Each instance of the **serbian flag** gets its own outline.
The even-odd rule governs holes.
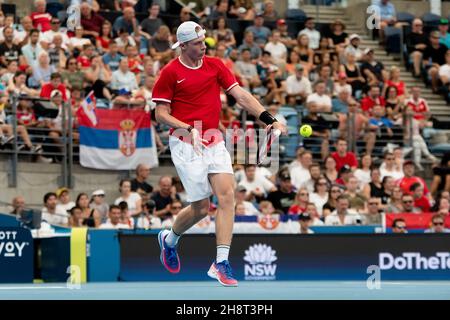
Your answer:
[[[83,107],[78,109],[77,118],[78,118],[80,138],[80,164],[85,167],[110,170],[128,170],[135,169],[138,164],[146,164],[152,167],[158,166],[158,160],[154,137],[154,131],[151,125],[150,114],[142,110],[117,109],[113,110],[99,108],[90,110]]]
[[[93,91],[91,91],[86,97],[84,101],[81,104],[82,110],[83,108],[84,113],[91,122],[93,126],[97,126],[97,117],[95,112],[96,107],[96,103],[95,96]]]

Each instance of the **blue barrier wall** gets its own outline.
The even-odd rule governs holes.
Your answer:
[[[115,230],[89,230],[88,235],[88,279],[89,282],[113,281],[117,281],[119,277],[120,267],[120,250],[118,236],[118,232]]]

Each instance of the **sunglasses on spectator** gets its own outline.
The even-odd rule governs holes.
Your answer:
[[[342,192],[338,189],[335,189],[330,191],[333,193],[338,193]]]
[[[413,200],[404,200],[403,203],[413,203]]]
[[[423,26],[423,24],[414,24],[414,26]]]
[[[307,196],[310,194],[308,193],[300,193],[300,196]]]
[[[386,158],[386,160],[391,161],[395,160],[395,158]]]
[[[51,24],[60,24],[60,21],[52,21]]]
[[[437,226],[441,226],[445,224],[442,222],[433,222],[433,225]]]
[[[321,186],[326,185],[328,184],[325,182],[319,182],[318,185],[323,185]]]
[[[406,229],[406,226],[396,226],[393,228],[402,229]]]
[[[373,203],[369,203],[369,205],[378,205],[378,203],[372,202]]]

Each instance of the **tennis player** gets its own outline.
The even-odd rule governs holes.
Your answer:
[[[209,276],[217,280],[224,286],[238,286],[228,259],[231,244],[235,211],[234,192],[235,184],[230,155],[225,146],[222,134],[218,129],[221,106],[220,96],[221,88],[236,99],[237,103],[264,123],[286,134],[286,127],[278,122],[252,95],[240,87],[232,74],[218,58],[205,56],[205,30],[195,22],[188,21],[181,24],[177,30],[177,41],[171,49],[181,48],[181,55],[163,68],[152,92],[152,99],[156,104],[156,121],[171,126],[169,144],[172,160],[187,193],[190,204],[179,213],[171,230],[164,230],[159,233],[158,239],[161,250],[161,262],[170,273],[180,272],[180,260],[177,251],[177,246],[180,236],[206,216],[210,205],[209,197],[214,193],[218,200],[218,208],[216,218],[216,233],[217,255],[208,272]]]

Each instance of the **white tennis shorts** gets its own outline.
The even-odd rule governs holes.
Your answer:
[[[212,173],[227,173],[234,174],[231,161],[230,155],[225,146],[224,140],[210,147],[206,147],[202,148],[202,155],[196,154],[191,144],[186,143],[175,137],[169,136],[169,145],[171,152],[171,157],[181,181],[187,194],[187,201],[193,202],[205,199],[212,195],[212,189],[207,176]]]

